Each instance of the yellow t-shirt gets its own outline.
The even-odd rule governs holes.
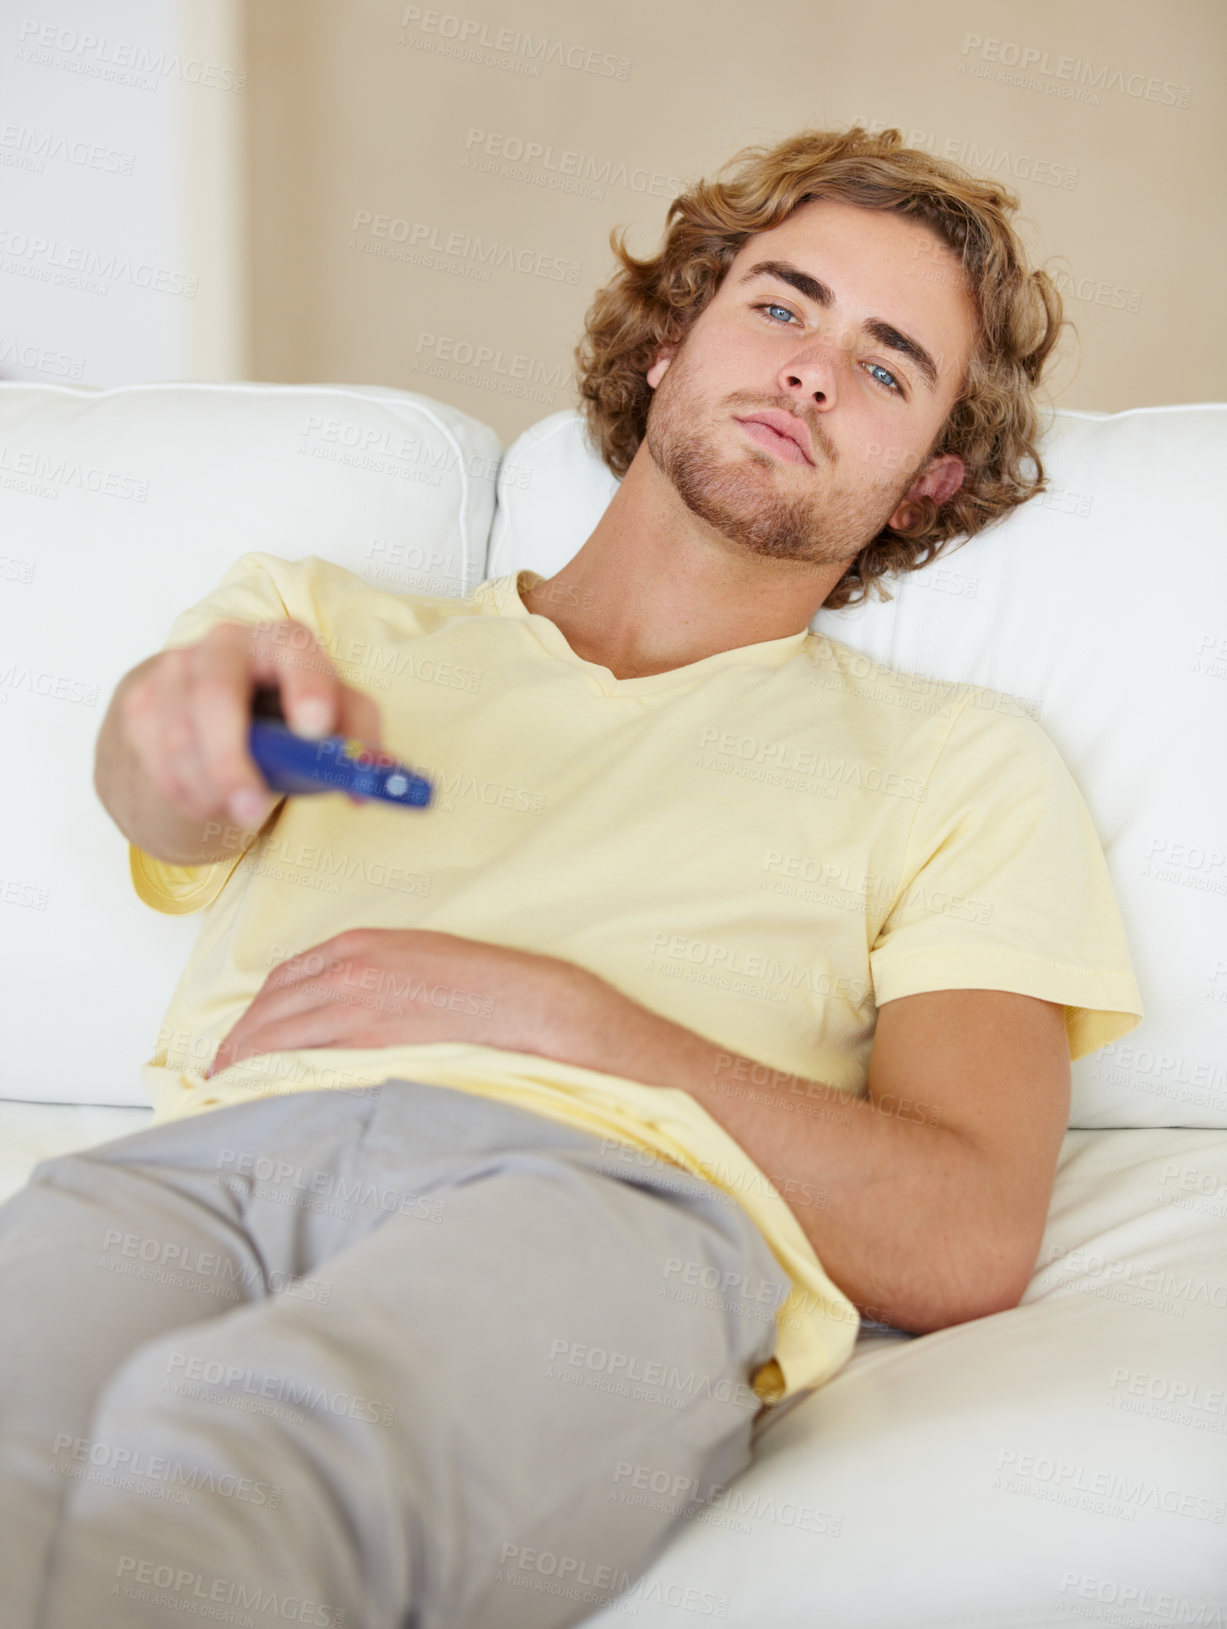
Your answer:
[[[436,785],[431,807],[411,810],[327,794],[288,798],[248,851],[197,869],[164,863],[130,847],[131,876],[142,900],[162,912],[204,911],[198,936],[142,1075],[159,1121],[276,1092],[372,1085],[396,1076],[488,1095],[667,1158],[715,1184],[754,1219],[793,1286],[777,1313],[777,1355],[754,1379],[758,1397],[773,1402],[824,1382],[848,1359],[860,1324],[856,1307],[829,1279],[785,1197],[693,1095],[534,1055],[461,1042],[284,1051],[249,1059],[206,1080],[202,1073],[276,964],[352,927],[417,928],[451,933],[566,959],[729,1051],[863,1097],[878,1003],[913,993],[965,986],[1009,990],[1064,1004],[1073,1059],[1129,1033],[1143,1013],[1102,848],[1082,797],[1050,739],[1014,700],[979,687],[926,681],[890,669],[809,630],[726,651],[669,672],[624,680],[575,654],[554,622],[527,609],[517,590],[541,579],[530,570],[483,582],[468,599],[383,591],[318,556],[294,562],[256,551],[237,559],[215,591],[176,618],[163,649],[198,641],[216,621],[298,620],[312,630],[346,682],[379,702],[384,747]]]

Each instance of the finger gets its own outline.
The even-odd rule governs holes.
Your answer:
[[[360,691],[344,685],[340,689],[337,732],[349,738],[355,738],[372,747],[379,749],[382,745],[382,727],[380,709],[374,699]]]
[[[294,733],[317,739],[339,731],[342,683],[332,663],[310,629],[292,619],[258,627],[251,651],[251,670],[256,681],[276,684],[287,724]]]
[[[216,1075],[254,1055],[259,1055],[263,1048],[254,1041],[253,1036],[245,1037],[230,1037],[222,1044],[205,1074],[205,1079],[211,1079]]]
[[[229,1033],[220,1045],[204,1077],[210,1078],[244,1059],[267,1050],[261,1041],[262,1025],[249,1025],[244,1022]]]
[[[213,629],[205,639],[189,649],[187,674],[188,714],[194,725],[192,749],[201,781],[208,788],[214,811],[225,810],[243,826],[260,827],[280,799],[266,783],[249,750],[251,693],[250,658],[250,631],[231,625]]]
[[[266,978],[261,992],[278,990],[293,985],[325,981],[333,971],[341,965],[342,958],[315,947],[279,964]]]
[[[227,1066],[235,1032],[233,1029],[223,1038],[208,1065],[203,1072],[204,1078],[208,1080]]]
[[[293,1013],[296,996],[300,1006],[308,1004],[310,999],[319,999],[318,993],[312,998],[302,990],[286,992],[275,990],[270,992],[267,980],[265,984],[238,1021],[220,1043],[206,1078],[235,1062],[249,1050],[254,1036],[262,1032],[270,1021],[282,1019]]]
[[[257,1029],[236,1038],[225,1056],[216,1066],[216,1072],[256,1057],[274,1053],[324,1047],[343,1041],[345,1033],[343,1015],[334,1010],[334,1003],[325,1004],[274,1022],[262,1023]]]
[[[189,714],[186,684],[187,652],[173,651],[165,653],[167,660],[158,664],[156,673],[134,687],[125,700],[125,729],[144,773],[162,796],[184,815],[202,820],[215,811],[195,762],[194,731]]]

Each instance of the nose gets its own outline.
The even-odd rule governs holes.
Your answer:
[[[820,412],[829,411],[836,403],[839,385],[838,378],[843,359],[841,350],[829,340],[818,340],[810,343],[795,353],[782,366],[778,375],[778,381],[783,394]]]

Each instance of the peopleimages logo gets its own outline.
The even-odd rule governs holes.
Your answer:
[[[31,371],[45,373],[53,377],[79,380],[83,378],[86,363],[83,357],[58,351],[45,345],[0,336],[0,365],[13,364]]]
[[[1141,73],[1130,73],[1069,56],[1055,56],[1044,48],[968,33],[963,44],[959,72],[992,78],[1098,106],[1104,92],[1115,91],[1129,96],[1183,108],[1189,107],[1193,89]],[[1000,73],[997,69],[1017,70],[1016,74]]]
[[[604,198],[606,186],[614,185],[659,197],[672,197],[684,189],[684,181],[676,175],[667,176],[641,167],[628,167],[624,162],[607,159],[601,160],[576,150],[564,149],[517,135],[469,127],[462,167],[484,168],[490,173],[505,173],[508,166],[519,166],[522,178],[532,177],[536,184],[590,186],[593,198]],[[474,158],[470,153],[475,146],[480,147],[480,157]],[[538,165],[542,173],[531,174]]]
[[[1072,189],[1077,185],[1079,170],[1063,163],[991,145],[981,147],[976,139],[960,136],[943,136],[921,129],[909,128],[903,132],[905,146],[922,148],[933,156],[956,162],[980,174],[993,174],[999,177],[1034,182],[1038,184]],[[871,119],[857,113],[846,122],[865,125],[870,135],[880,134],[895,121]]]
[[[246,72],[224,65],[183,58],[130,41],[114,41],[110,36],[26,19],[19,29],[18,59],[66,69],[93,77],[131,84],[141,89],[156,90],[163,79],[172,78],[206,87],[240,93],[246,88]]]
[[[554,65],[600,77],[627,80],[632,60],[612,53],[510,27],[502,27],[493,32],[490,21],[407,4],[403,12],[398,43],[502,67],[499,58],[515,62],[520,71],[539,78],[542,65]],[[418,31],[413,37],[408,34],[410,27]]]
[[[391,259],[402,258],[386,245],[405,245],[406,252],[429,253],[471,262],[485,274],[492,267],[577,285],[582,268],[578,262],[561,259],[542,251],[489,239],[458,229],[444,235],[438,224],[409,220],[360,208],[355,210],[350,227],[350,246]]]
[[[8,123],[0,127],[0,162],[43,174],[48,158],[109,173],[131,175],[135,162],[135,154],[107,148],[81,139],[72,139],[60,133],[43,132],[20,124]]]
[[[124,283],[156,292],[191,298],[196,298],[199,279],[180,271],[132,259],[128,256],[13,230],[0,230],[0,271],[72,287],[81,286],[89,292],[105,294],[114,283]]]

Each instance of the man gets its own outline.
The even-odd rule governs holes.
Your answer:
[[[663,254],[625,269],[591,310],[581,384],[590,429],[622,484],[590,538],[552,579],[527,570],[484,583],[467,601],[385,594],[327,562],[248,554],[118,688],[100,736],[95,784],[130,845],[134,884],[155,908],[206,912],[146,1077],[158,1115],[146,1132],[43,1166],[0,1214],[0,1268],[29,1315],[5,1356],[6,1399],[18,1405],[5,1472],[6,1532],[24,1623],[156,1624],[200,1599],[268,1623],[296,1621],[465,1626],[573,1624],[634,1583],[683,1519],[748,1463],[758,1413],[827,1380],[849,1356],[860,1314],[918,1334],[1015,1307],[1033,1271],[1068,1113],[1070,1060],[1128,1032],[1142,1016],[1119,916],[1091,819],[1053,745],[1007,696],[899,675],[807,630],[811,619],[1040,490],[1023,472],[1036,424],[1028,398],[1056,336],[1058,307],[1041,274],[1025,272],[997,187],[859,130],[807,133],[748,160],[743,178],[675,200]],[[243,747],[252,690],[276,683],[292,728],[357,735],[435,776],[442,795],[422,814],[320,796],[270,801]],[[359,650],[394,656],[395,688],[376,701]]]

